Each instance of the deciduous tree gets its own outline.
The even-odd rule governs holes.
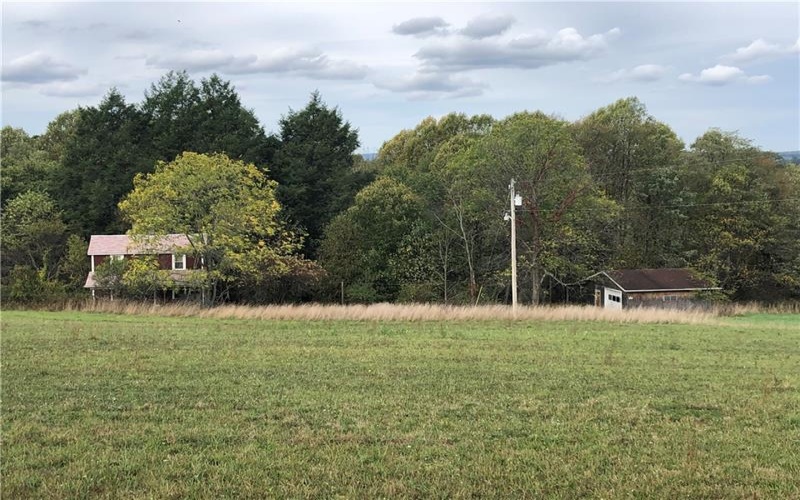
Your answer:
[[[281,207],[274,195],[276,183],[270,180],[254,165],[231,159],[222,154],[208,155],[186,152],[170,163],[160,162],[152,174],[137,176],[134,181],[134,188],[120,204],[120,209],[132,226],[131,232],[145,242],[148,237],[173,233],[185,234],[191,246],[184,250],[202,260],[208,272],[213,301],[229,296],[238,287],[244,286],[287,273],[288,261],[302,242],[283,226],[279,217]]]
[[[349,299],[367,302],[396,299],[401,286],[403,271],[392,264],[403,262],[398,257],[405,242],[409,243],[414,226],[420,219],[422,206],[421,201],[408,187],[390,178],[383,177],[378,179],[357,194],[354,205],[334,219],[328,227],[320,252],[322,265],[331,275],[334,280],[345,282]]]
[[[8,201],[2,213],[2,260],[5,271],[15,266],[24,265],[42,274],[43,278],[47,280],[54,279],[57,273],[57,265],[66,237],[66,227],[61,218],[61,214],[52,198],[44,192],[28,191]]]
[[[602,261],[602,257],[588,251],[600,247],[595,242],[598,227],[616,214],[616,204],[605,197],[596,187],[567,122],[537,112],[515,114],[496,124],[489,135],[478,141],[464,160],[480,173],[481,184],[495,193],[492,199],[496,200],[494,214],[500,214],[508,205],[507,184],[512,177],[517,181],[517,191],[524,200],[519,213],[521,252],[528,269],[532,304],[538,304],[541,296],[541,283],[545,270],[561,269],[568,271],[590,268]]]

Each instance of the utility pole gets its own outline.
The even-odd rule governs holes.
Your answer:
[[[516,245],[516,230],[515,205],[516,201],[515,188],[515,180],[512,178],[509,185],[510,197],[510,211],[511,233],[511,257],[512,291],[512,308],[517,309],[517,268]]]

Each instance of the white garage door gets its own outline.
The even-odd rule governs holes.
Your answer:
[[[605,293],[604,302],[604,307],[611,309],[622,309],[622,291],[606,287],[604,289]]]

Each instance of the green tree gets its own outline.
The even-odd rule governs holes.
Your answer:
[[[74,232],[84,237],[94,234],[110,234],[124,231],[125,225],[118,216],[116,206],[119,201],[132,187],[133,177],[138,173],[152,171],[153,159],[147,155],[147,136],[144,117],[134,106],[126,103],[123,96],[113,88],[98,106],[82,109],[73,135],[68,139],[54,194],[64,211],[65,220]]]
[[[202,80],[199,86],[184,72],[170,72],[151,86],[140,106],[126,103],[124,97],[115,89],[111,89],[99,106],[79,109],[76,113],[59,116],[46,135],[49,155],[62,158],[53,192],[62,205],[69,227],[83,236],[120,232],[127,228],[116,212],[117,203],[131,188],[135,174],[152,172],[156,161],[170,161],[183,152],[220,153],[262,166],[267,164],[275,148],[276,139],[266,137],[253,112],[243,107],[233,85],[215,75]]]
[[[0,187],[4,202],[9,201],[25,191],[49,192],[52,188],[54,175],[57,168],[57,164],[40,145],[40,141],[36,138],[30,137],[23,129],[6,126],[0,132],[0,158],[2,158],[2,176],[0,176]]]
[[[201,81],[199,86],[184,72],[169,72],[151,86],[145,95],[141,108],[147,122],[152,158],[164,161],[170,161],[185,151],[204,153],[224,153],[230,157],[259,165],[267,164],[275,149],[277,140],[272,137],[267,138],[254,113],[243,106],[233,86],[215,74]]]
[[[68,288],[74,291],[82,288],[91,269],[91,265],[88,255],[88,243],[78,235],[72,234],[67,238],[66,247],[59,265],[59,277],[61,281],[65,283]]]
[[[126,272],[131,261],[124,259],[115,259],[107,259],[99,265],[95,266],[94,277],[97,288],[109,292],[111,299],[124,297],[125,285],[123,279]]]
[[[156,256],[149,255],[147,256],[139,256],[128,261],[125,269],[121,277],[121,283],[124,288],[125,295],[134,298],[143,299],[151,298],[155,301],[158,294],[170,290],[173,284],[169,271],[160,269],[159,263]]]
[[[616,215],[616,204],[603,196],[592,179],[578,143],[574,140],[568,123],[537,112],[515,114],[496,124],[490,133],[476,143],[466,156],[456,161],[479,173],[478,184],[494,193],[495,208],[488,213],[500,214],[508,205],[507,184],[512,177],[516,180],[516,191],[523,197],[523,204],[519,212],[521,256],[527,270],[533,304],[540,303],[542,279],[546,270],[575,275],[593,268],[603,261],[604,256],[595,252],[602,248],[597,239],[600,228]]]
[[[43,269],[38,271],[27,265],[17,265],[10,269],[9,275],[4,279],[3,298],[13,303],[29,304],[36,303],[50,303],[65,297],[63,286],[59,282],[47,278]]]
[[[204,118],[197,124],[196,147],[193,151],[224,153],[231,158],[237,159],[260,166],[269,165],[277,145],[275,138],[266,136],[253,111],[245,108],[231,83],[214,74],[202,80],[199,93],[199,115]]]
[[[60,164],[63,160],[68,145],[75,133],[80,119],[81,109],[76,109],[61,113],[49,123],[45,132],[39,139],[40,146],[42,150],[46,151],[51,160]]]
[[[419,234],[410,247],[414,254],[403,256],[411,269],[433,271],[428,275],[441,282],[442,298],[448,303],[451,284],[466,281],[470,303],[477,299],[478,283],[486,276],[494,274],[498,256],[503,252],[497,245],[497,224],[486,211],[486,192],[471,166],[462,161],[462,157],[476,141],[490,132],[495,121],[488,115],[469,116],[452,113],[439,119],[427,118],[412,130],[403,131],[383,145],[376,160],[379,169],[384,174],[406,185],[420,197],[424,205],[425,222],[417,225],[417,234],[425,227],[426,237]],[[405,273],[408,277],[420,272]],[[427,246],[429,251],[419,251]]]
[[[328,227],[320,251],[322,265],[336,282],[343,281],[346,286],[346,294],[349,299],[360,302],[394,300],[398,295],[404,272],[398,265],[405,265],[401,258],[404,243],[409,243],[415,226],[420,220],[422,207],[420,199],[406,186],[390,178],[381,177],[360,191],[355,198],[355,203],[348,210],[334,218]]]
[[[679,206],[686,202],[686,194],[681,189],[679,170],[683,144],[671,129],[648,114],[645,105],[635,98],[625,98],[596,111],[574,124],[574,131],[595,182],[613,199],[622,206],[622,214],[617,220],[614,241],[615,265],[625,267],[656,267],[681,265],[679,241],[674,235],[685,221],[686,217]]]
[[[776,160],[773,155],[762,152],[737,135],[712,129],[696,140],[687,156],[684,178],[688,190],[692,192],[689,216],[682,239],[688,261],[700,271],[717,279],[725,291],[736,298],[766,300],[800,295],[800,260],[800,244],[797,236],[800,229],[800,175],[796,167],[788,166]]]
[[[272,172],[278,183],[278,196],[285,208],[288,217],[307,232],[305,251],[308,256],[315,257],[324,228],[335,215],[349,206],[355,194],[371,177],[367,172],[353,170],[353,153],[359,145],[357,131],[344,121],[338,108],[329,108],[322,100],[318,92],[314,92],[305,108],[299,111],[291,111],[280,120],[280,145],[272,164]]]
[[[203,261],[207,270],[213,300],[220,300],[231,295],[237,288],[257,284],[288,272],[289,263],[301,242],[280,223],[279,216],[281,207],[275,197],[275,182],[267,179],[254,165],[231,159],[222,154],[207,155],[186,152],[170,163],[160,162],[152,174],[137,176],[134,181],[134,188],[120,204],[120,210],[132,226],[132,234],[144,238],[172,233],[185,234],[191,245],[185,250]]]
[[[169,72],[157,82],[152,84],[149,90],[145,92],[145,98],[141,105],[141,109],[147,121],[149,137],[153,151],[153,157],[165,161],[170,161],[185,151],[206,152],[198,148],[197,133],[197,124],[206,117],[200,116],[199,103],[200,103],[199,90],[186,72]]]
[[[57,273],[58,260],[61,254],[66,236],[66,227],[61,218],[61,214],[52,198],[45,193],[29,191],[12,198],[6,205],[1,216],[2,234],[1,242],[3,269],[8,270],[15,266],[24,265],[42,274],[44,280],[53,280]]]

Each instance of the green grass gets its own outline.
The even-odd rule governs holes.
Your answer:
[[[465,497],[725,497],[800,498],[800,329],[787,322],[734,320],[725,326],[629,325],[594,322],[542,322],[410,323],[213,320],[13,311],[2,314],[2,498],[150,497]]]
[[[800,329],[800,315],[796,314],[782,314],[760,313],[754,313],[728,318],[726,322],[733,324],[773,325],[785,325],[794,328]]]

